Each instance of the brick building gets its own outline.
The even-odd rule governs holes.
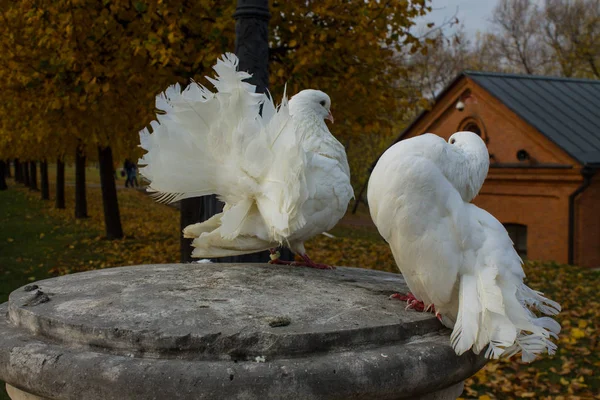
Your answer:
[[[600,174],[596,173],[600,165],[600,81],[465,71],[439,94],[432,109],[419,115],[397,139],[401,140],[430,131],[445,138],[457,131],[468,130],[480,134],[487,144],[490,155],[490,169],[486,182],[474,203],[490,212],[506,226],[520,254],[534,260],[554,261],[590,267],[600,267]]]

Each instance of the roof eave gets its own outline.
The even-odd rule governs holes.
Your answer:
[[[438,94],[435,98],[433,104],[431,108],[427,110],[422,110],[419,114],[399,135],[396,139],[393,144],[398,142],[403,139],[408,132],[415,126],[437,105],[438,101],[444,97],[462,78],[466,78],[471,71],[466,70],[460,73]]]

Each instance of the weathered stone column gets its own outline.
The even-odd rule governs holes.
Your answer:
[[[0,375],[13,399],[356,399],[454,399],[461,394],[463,380],[476,372],[485,362],[470,352],[458,358],[449,345],[449,334],[431,314],[405,311],[403,302],[387,299],[390,294],[407,290],[401,275],[344,267],[331,271],[258,264],[174,264],[125,267],[80,273],[41,281],[16,290],[10,295],[9,302],[0,306]]]

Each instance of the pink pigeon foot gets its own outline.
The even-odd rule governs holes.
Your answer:
[[[311,260],[306,254],[301,256],[303,259],[303,261],[287,261],[279,259],[279,253],[274,249],[270,249],[270,255],[271,259],[268,264],[285,265],[302,266],[319,269],[335,269],[335,267],[324,264],[316,263]]]
[[[411,293],[404,295],[397,293],[390,296],[390,298],[396,299],[402,301],[406,301],[407,304],[406,309],[413,309],[419,312],[430,312],[435,313],[439,320],[441,321],[441,314],[438,318],[439,313],[436,312],[433,304],[428,305],[426,306],[423,302],[419,300]]]
[[[270,264],[281,265],[291,265],[295,262],[293,261],[288,261],[282,260],[278,257],[280,257],[280,253],[273,248],[271,248],[270,250],[269,248],[270,254],[270,258],[271,258],[268,263]]]
[[[311,268],[321,269],[325,269],[332,270],[336,267],[325,264],[317,263],[316,263],[311,260],[306,254],[301,255],[304,261],[300,262],[295,262],[291,265],[299,266],[303,266]]]

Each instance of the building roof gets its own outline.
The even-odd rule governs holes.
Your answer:
[[[466,76],[480,86],[576,160],[583,164],[600,164],[600,80],[581,79],[469,71],[464,71],[437,96],[436,101],[443,97],[457,81]],[[420,120],[428,113],[423,111],[400,135],[399,140]]]

